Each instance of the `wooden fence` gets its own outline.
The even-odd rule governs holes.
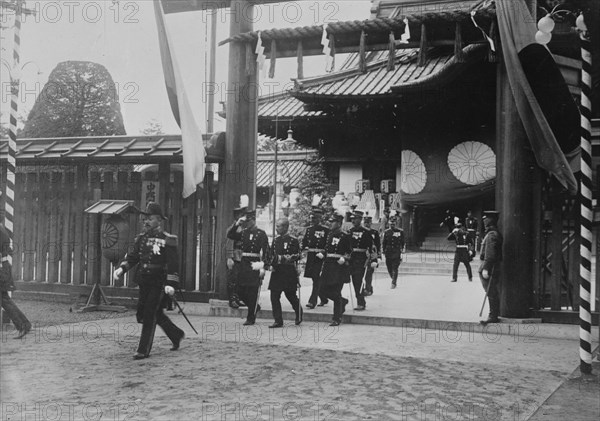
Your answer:
[[[141,203],[143,182],[155,182],[159,193],[157,199],[169,217],[164,230],[179,236],[180,274],[183,288],[187,291],[211,292],[215,290],[212,261],[214,253],[213,227],[216,221],[213,209],[212,197],[207,190],[199,190],[187,199],[181,197],[183,177],[181,172],[170,172],[168,163],[159,165],[159,171],[142,173],[131,170],[104,171],[92,170],[86,165],[75,165],[57,170],[18,169],[16,179],[13,271],[16,279],[27,283],[81,285],[92,285],[98,278],[102,285],[114,287],[134,287],[135,271],[130,271],[124,279],[115,283],[111,276],[113,269],[110,262],[100,254],[102,216],[83,213],[86,208],[101,199],[114,199],[133,200],[136,206],[143,209],[145,205]],[[129,223],[129,247],[141,228],[138,214],[125,215]]]

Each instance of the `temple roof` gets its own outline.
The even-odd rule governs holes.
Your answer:
[[[287,186],[298,186],[299,182],[306,174],[310,170],[311,166],[309,159],[315,155],[316,151],[308,148],[306,151],[286,151],[278,153],[278,160],[284,185]],[[274,152],[257,152],[257,187],[269,187],[273,185]]]
[[[326,114],[321,111],[308,111],[304,110],[304,103],[297,99],[291,96],[286,92],[282,92],[277,94],[259,98],[258,110],[258,114],[260,118],[285,119],[301,117],[316,117],[323,116]]]

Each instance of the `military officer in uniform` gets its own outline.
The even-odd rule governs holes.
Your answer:
[[[276,231],[278,235],[273,242],[271,250],[271,275],[269,284],[270,296],[274,321],[270,328],[276,328],[283,327],[282,309],[280,300],[282,291],[283,292],[295,311],[295,324],[298,325],[302,322],[302,310],[297,293],[297,288],[299,284],[299,277],[296,265],[301,256],[299,240],[288,233],[289,227],[289,220],[286,218],[281,218],[276,223]]]
[[[366,307],[366,301],[362,292],[363,278],[365,274],[367,264],[372,262],[370,253],[373,246],[373,240],[371,234],[365,228],[361,226],[363,212],[359,211],[355,211],[352,216],[352,227],[349,232],[351,242],[352,252],[350,260],[351,277],[357,299],[357,306],[354,310],[363,311]]]
[[[469,280],[472,281],[472,272],[470,264],[474,247],[466,231],[460,221],[446,239],[456,241],[456,248],[455,252],[452,276],[451,282],[457,282],[457,272],[460,263],[464,264],[466,268]]]
[[[389,224],[390,228],[385,231],[382,243],[382,247],[386,260],[386,266],[389,274],[392,280],[392,289],[396,288],[397,285],[398,271],[399,266],[402,260],[402,250],[403,252],[405,242],[404,233],[402,229],[396,227],[397,219],[396,217],[390,217]]]
[[[372,283],[374,271],[375,271],[381,258],[381,244],[379,231],[372,228],[372,216],[366,214],[363,218],[363,224],[365,229],[370,233],[373,240],[373,245],[370,251],[370,264],[366,267],[365,284],[365,289],[363,293],[365,296],[369,296],[373,294],[373,288]]]
[[[321,276],[321,295],[333,301],[334,306],[333,311],[333,319],[330,326],[340,326],[342,315],[345,311],[348,300],[342,297],[341,293],[343,285],[350,282],[349,262],[352,249],[349,235],[344,232],[341,228],[344,217],[340,215],[332,215],[329,220],[331,225],[329,234],[326,241],[324,253],[317,253],[317,257],[324,260]]]
[[[242,260],[241,241],[233,241],[233,248],[232,253],[227,260],[227,289],[229,300],[229,306],[233,308],[239,308],[241,305],[237,292],[237,285],[241,260]],[[247,208],[245,207],[241,207],[233,210],[233,214],[234,220],[233,225],[228,228],[240,232],[244,229],[245,219],[238,225],[236,226],[237,221],[244,216]]]
[[[317,297],[321,298],[319,306],[323,306],[328,302],[327,298],[319,296],[320,284],[320,276],[323,264],[323,260],[318,258],[317,253],[323,255],[325,243],[330,230],[321,224],[321,219],[323,215],[323,211],[317,207],[313,207],[311,214],[310,213],[311,226],[307,228],[305,234],[302,239],[301,246],[302,250],[306,253],[306,262],[304,276],[312,279],[313,283],[312,291],[306,307],[313,310],[317,304]]]
[[[258,303],[258,297],[264,276],[265,272],[268,268],[270,254],[267,234],[256,226],[256,210],[247,210],[245,216],[239,219],[227,232],[227,238],[235,241],[239,241],[241,245],[241,257],[240,268],[238,276],[238,294],[240,298],[248,307],[247,318],[244,325],[254,325],[256,317],[256,312],[260,310]],[[245,228],[239,232],[238,227],[245,223]]]
[[[472,245],[474,246],[473,251],[474,253],[477,240],[478,222],[476,218],[472,216],[472,211],[468,209],[467,213],[467,217],[465,219],[465,227],[467,231],[467,234],[470,240]]]
[[[447,211],[446,209],[446,214],[444,220],[440,223],[440,227],[446,226],[450,234],[455,226],[455,218],[453,213],[448,209]]]
[[[497,227],[497,223],[499,216],[499,212],[495,211],[484,211],[484,221],[485,234],[481,247],[480,258],[482,262],[479,270],[479,274],[484,290],[486,290],[489,304],[489,315],[487,319],[481,321],[482,324],[495,323],[499,323],[500,305],[500,263],[502,259],[503,238]]]
[[[184,332],[179,328],[165,315],[163,308],[167,307],[170,299],[179,284],[178,265],[177,237],[164,231],[162,225],[166,219],[159,204],[154,202],[149,202],[144,213],[144,231],[136,237],[132,251],[128,253],[113,274],[116,280],[134,266],[138,264],[137,281],[139,288],[139,298],[136,316],[138,323],[142,323],[142,330],[137,351],[134,355],[134,359],[143,359],[148,357],[152,347],[156,324],[160,326],[172,342],[172,351],[179,349],[181,341],[184,337]]]

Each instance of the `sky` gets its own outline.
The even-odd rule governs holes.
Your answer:
[[[152,0],[91,0],[63,1],[39,0],[26,2],[28,7],[37,11],[36,16],[25,16],[21,32],[21,77],[19,102],[20,114],[27,115],[55,66],[61,62],[71,60],[91,61],[104,65],[112,75],[119,98],[127,134],[136,135],[153,119],[161,124],[165,133],[172,134],[181,132],[172,116],[167,98],[159,52],[156,25]],[[174,53],[179,61],[194,110],[198,110],[197,119],[202,130],[206,127],[205,96],[207,85],[203,83],[208,77],[209,18],[200,11],[167,15],[167,29],[176,46]],[[254,26],[256,30],[321,24],[329,22],[369,18],[371,1],[319,1],[311,0],[255,6]],[[9,70],[12,66],[13,29],[2,31],[1,47],[2,51],[1,77],[2,87],[2,120],[7,122],[10,104]],[[290,78],[295,77],[296,61],[292,59],[278,59],[276,75],[273,80],[261,77],[261,93],[270,93],[290,86]],[[222,109],[219,101],[225,101],[226,84],[228,69],[228,46],[222,46],[217,48],[217,87],[216,110]],[[230,16],[222,9],[217,14],[217,42],[228,38]],[[305,60],[305,77],[324,73],[325,57],[315,57]],[[13,16],[5,13],[2,17],[2,25],[11,25]],[[215,129],[224,130],[223,123],[216,122]]]

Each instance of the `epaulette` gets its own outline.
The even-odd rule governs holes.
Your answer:
[[[178,239],[177,235],[169,234],[171,233],[164,232],[165,236],[166,245],[169,246],[177,246]]]

